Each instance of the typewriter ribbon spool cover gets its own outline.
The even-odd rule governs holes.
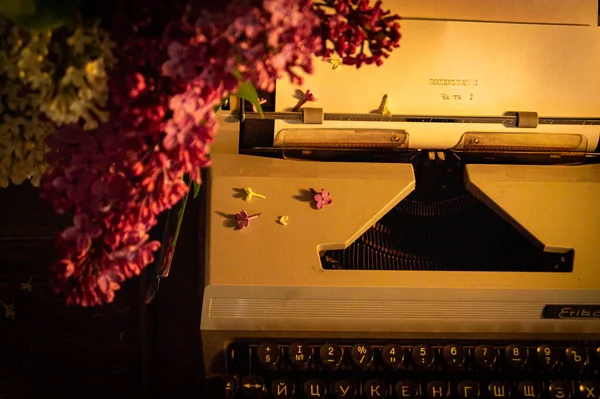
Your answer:
[[[415,270],[390,265],[371,269],[325,268],[321,260],[325,253],[342,254],[362,239],[381,245],[375,226],[395,211],[401,221],[412,221],[405,199],[419,190],[418,170],[411,163],[313,162],[214,151],[212,157],[207,220],[207,264],[201,328],[205,347],[215,347],[234,335],[313,334],[325,332],[335,337],[350,332],[373,336],[406,334],[489,335],[566,335],[599,337],[599,318],[543,319],[545,305],[591,306],[600,304],[600,272],[597,239],[600,235],[600,165],[518,165],[466,164],[460,179],[465,188],[462,202],[443,201],[437,212],[456,211],[477,202],[486,214],[491,212],[522,237],[514,241],[563,260],[566,266],[553,269],[502,269],[502,265],[474,264]],[[368,66],[358,70],[317,61],[315,74],[306,78],[302,90],[310,89],[319,100],[313,104],[326,112],[369,113],[379,105],[384,94],[389,95],[391,114],[496,116],[527,110],[547,117],[598,118],[600,110],[600,28],[595,27],[404,20],[401,45],[380,68]],[[447,150],[461,145],[468,151],[487,151],[502,147],[508,134],[539,135],[539,148],[553,149],[552,144],[561,143],[562,148],[582,155],[597,148],[600,125],[542,125],[517,128],[474,123],[335,122],[307,125],[297,122],[275,120],[273,142],[277,147],[293,136],[295,145],[303,142],[302,129],[313,129],[331,140],[303,143],[313,147],[343,144],[347,147],[368,135],[372,148],[382,143],[396,150],[430,150],[423,163],[437,163]],[[296,87],[282,79],[276,88],[276,111],[288,112],[297,104]],[[261,214],[247,229],[237,230],[228,225],[228,216],[241,210]],[[305,194],[311,189],[328,189],[334,202],[321,210],[314,210]],[[235,193],[248,186],[266,196],[265,200],[245,201]],[[488,147],[471,145],[464,138],[481,139]],[[277,222],[283,214],[290,218],[285,226]],[[212,349],[205,353],[208,362],[216,355]],[[398,138],[390,145],[389,136]]]

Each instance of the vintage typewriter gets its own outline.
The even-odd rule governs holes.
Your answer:
[[[212,152],[207,205],[206,282],[204,292],[201,333],[207,379],[218,382],[218,395],[228,398],[445,399],[600,399],[600,165],[597,150],[600,133],[600,27],[554,21],[483,22],[412,19],[402,21],[403,42],[382,67],[350,68],[321,60],[300,89],[281,79],[274,93],[266,96],[262,116],[246,103],[232,98],[221,113],[221,130]],[[295,109],[308,90],[318,99]],[[383,3],[398,12],[398,1]]]

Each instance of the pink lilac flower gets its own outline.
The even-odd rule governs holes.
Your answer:
[[[53,155],[61,159],[44,178],[42,187],[45,198],[63,198],[67,200],[58,203],[59,207],[66,207],[75,211],[74,225],[66,229],[58,239],[63,258],[54,265],[56,291],[66,295],[68,303],[90,306],[112,300],[114,292],[126,278],[139,274],[153,258],[152,253],[158,249],[158,242],[148,242],[147,232],[156,222],[156,217],[162,206],[159,202],[153,202],[153,197],[143,185],[137,186],[132,172],[122,165],[123,153],[128,146],[122,145],[111,151],[111,139],[125,141],[126,137],[119,135],[119,130],[113,130],[113,136],[96,132],[81,131],[78,135],[82,144],[74,140],[67,140],[59,133],[51,147]],[[61,185],[55,182],[65,180],[74,158],[83,163],[78,176],[83,178],[69,180],[74,187],[80,185],[92,188],[78,197],[64,197]],[[111,158],[111,163],[93,164],[90,159],[99,158],[99,153]],[[98,141],[94,151],[81,151],[86,147],[90,137]],[[90,185],[88,176],[93,176],[96,180]],[[156,173],[151,167],[144,174]],[[152,153],[148,153],[149,160],[153,159]],[[87,160],[81,154],[87,154]]]
[[[323,189],[320,193],[315,193],[314,196],[314,201],[315,199],[317,209],[321,209],[326,205],[328,205],[332,203],[332,197],[331,199],[330,194],[327,190]]]
[[[168,58],[161,68],[162,73],[186,89],[171,98],[169,108],[172,116],[161,126],[165,134],[162,143],[170,159],[184,168],[194,180],[199,179],[199,170],[209,164],[206,154],[217,130],[217,123],[214,109],[221,104],[222,100],[236,91],[241,79],[251,81],[260,89],[270,91],[274,90],[275,80],[287,73],[293,81],[302,82],[293,68],[298,68],[307,72],[312,72],[312,54],[320,47],[320,36],[313,33],[318,27],[318,21],[312,10],[310,0],[264,0],[261,8],[246,0],[235,0],[221,13],[202,13],[193,24],[181,24],[169,32],[177,39],[168,44]],[[196,73],[194,78],[184,77],[183,71],[191,71],[188,65],[193,65]]]
[[[175,76],[185,80],[192,80],[196,75],[196,66],[192,59],[188,58],[186,55],[187,48],[181,43],[174,41],[169,44],[167,52],[170,58],[170,59],[163,64],[162,69],[162,73],[167,76]]]
[[[218,127],[215,109],[225,97],[236,92],[240,81],[250,81],[260,90],[273,91],[276,80],[286,75],[295,83],[302,84],[301,73],[313,73],[313,54],[327,58],[336,51],[347,65],[379,64],[397,44],[399,38],[397,18],[381,10],[379,1],[372,7],[367,0],[325,0],[316,4],[311,0],[232,0],[223,11],[212,10],[199,13],[195,6],[216,8],[221,2],[194,3],[192,8],[183,0],[161,1],[131,0],[103,8],[116,46],[114,52],[119,61],[110,78],[110,121],[94,132],[84,131],[77,126],[61,129],[58,135],[48,141],[50,167],[42,181],[42,195],[50,201],[58,213],[72,213],[74,224],[58,236],[60,259],[52,266],[55,292],[66,295],[66,303],[92,306],[113,301],[116,291],[126,279],[138,275],[152,262],[160,244],[150,240],[148,233],[157,223],[157,216],[183,199],[188,189],[182,178],[185,174],[200,184],[200,171],[210,164],[208,152]],[[314,196],[319,209],[332,202],[329,193],[325,190]],[[252,217],[243,211],[235,217],[239,228],[247,227]],[[370,50],[371,56],[364,55],[365,45]]]
[[[298,67],[308,71],[312,70],[311,54],[316,51],[319,38],[312,34],[318,22],[310,9],[310,0],[291,1],[265,0],[261,9],[244,0],[235,0],[229,5],[224,13],[204,13],[192,24],[182,24],[170,33],[178,39],[168,45],[168,60],[161,66],[162,73],[185,87],[183,92],[174,96],[168,105],[173,116],[162,125],[165,133],[163,144],[175,162],[184,164],[187,169],[194,169],[194,178],[199,178],[198,169],[209,165],[205,155],[214,139],[217,127],[214,109],[225,98],[237,90],[240,78],[254,82],[257,87],[264,90],[273,90],[275,81],[286,71],[293,79],[297,76],[290,68]],[[190,64],[196,73],[192,79],[181,71],[191,71]],[[271,43],[273,47],[265,46],[265,41]]]
[[[111,122],[103,125],[95,132],[84,131],[76,126],[63,129],[48,142],[50,167],[42,181],[42,195],[50,200],[58,213],[73,212],[75,223],[58,237],[61,258],[53,265],[55,293],[65,294],[68,304],[92,306],[112,301],[115,293],[125,279],[138,275],[154,258],[154,253],[160,246],[159,242],[149,240],[148,232],[157,222],[158,215],[178,202],[186,194],[187,186],[181,178],[189,165],[180,165],[166,154],[166,150],[159,144],[170,98],[179,87],[176,82],[167,83],[159,71],[168,53],[155,34],[184,11],[180,8],[155,6],[153,10],[139,3],[140,8],[132,8],[114,17],[115,31],[113,37],[119,45],[115,51],[119,58],[118,68],[110,82],[111,95]]]
[[[330,58],[335,52],[342,58],[342,62],[347,65],[354,65],[358,68],[365,64],[372,64],[381,65],[393,49],[399,47],[400,34],[398,21],[400,17],[396,15],[391,15],[390,11],[384,11],[381,7],[382,2],[378,0],[372,6],[369,0],[323,0],[314,4],[315,11],[322,23],[322,47],[316,54],[325,58]],[[331,10],[336,10],[332,14]]]
[[[293,111],[297,111],[307,102],[316,102],[317,100],[313,93],[310,92],[310,90],[306,90],[304,94],[304,98],[301,100],[299,102],[292,110]]]
[[[199,71],[196,79],[191,84],[196,85],[200,79],[205,84],[222,81],[224,91],[236,91],[238,80],[235,75],[240,75],[243,80],[250,80],[261,90],[270,91],[274,89],[275,80],[287,73],[292,81],[301,82],[301,77],[294,71],[295,67],[307,73],[312,72],[313,66],[312,56],[320,46],[320,36],[313,34],[320,24],[312,9],[312,0],[263,0],[261,8],[246,0],[235,0],[230,3],[224,13],[206,13],[198,18],[194,27],[182,27],[189,35],[184,47],[185,51],[179,51],[164,64],[167,76],[177,77],[172,70],[180,68],[180,64],[193,60]],[[205,77],[218,78],[213,81]]]
[[[256,218],[260,215],[255,215],[249,216],[247,212],[243,210],[241,212],[235,215],[235,217],[237,224],[237,229],[240,230],[244,228],[249,226],[250,219],[251,220]]]
[[[77,214],[74,218],[74,225],[66,229],[62,232],[61,237],[64,241],[69,241],[74,243],[76,252],[80,253],[87,252],[91,247],[93,240],[99,237],[102,233],[102,228],[97,224],[92,223],[87,214]]]
[[[330,56],[325,41],[332,42],[337,51],[345,57],[345,63],[351,63],[360,42],[361,53],[356,56],[356,66],[373,62],[379,63],[399,40],[397,17],[381,10],[381,1],[371,6],[368,0],[329,0],[324,3],[314,3],[310,0],[264,0],[257,2],[246,0],[233,0],[222,13],[204,12],[192,23],[182,23],[170,30],[167,36],[175,38],[168,44],[168,58],[161,66],[161,72],[186,89],[173,97],[169,105],[172,116],[162,126],[165,136],[162,143],[175,163],[184,163],[187,169],[207,166],[209,162],[204,155],[213,141],[217,126],[214,110],[224,98],[236,91],[240,80],[252,82],[260,90],[273,91],[276,80],[286,74],[293,83],[302,84],[302,79],[298,71],[313,73],[313,55]],[[343,16],[337,19],[324,9],[332,7]],[[363,51],[365,43],[369,46],[373,57],[366,57]],[[315,101],[314,96],[308,91],[306,101]],[[197,72],[194,78],[187,76],[193,69]],[[378,39],[386,43],[378,50]]]

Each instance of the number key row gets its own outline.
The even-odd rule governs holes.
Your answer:
[[[337,370],[346,360],[346,351],[349,351],[349,362],[352,367],[359,370],[368,370],[380,359],[382,366],[393,370],[409,364],[415,368],[425,370],[429,369],[437,362],[445,367],[459,369],[474,360],[474,366],[482,369],[495,370],[501,362],[515,369],[522,369],[531,363],[536,367],[549,372],[563,362],[574,371],[580,371],[590,364],[588,349],[582,346],[571,346],[561,349],[555,346],[545,344],[534,348],[519,344],[512,344],[502,348],[486,344],[470,347],[454,344],[449,344],[442,347],[435,347],[425,344],[419,344],[409,347],[396,344],[375,347],[367,344],[356,344],[350,347],[341,346],[336,344],[325,344],[317,347],[302,343],[292,343],[286,349],[271,343],[262,343],[256,347],[256,358],[264,369],[276,369],[282,360],[281,355],[287,353],[287,361],[297,370],[306,370],[312,362],[327,370]],[[597,361],[600,365],[600,355]],[[596,352],[600,354],[600,347]]]

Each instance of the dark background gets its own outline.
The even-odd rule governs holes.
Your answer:
[[[14,301],[15,319],[6,318],[4,308],[0,308],[0,399],[25,398],[94,398],[111,399],[124,398],[201,397],[204,388],[200,338],[199,333],[203,274],[201,268],[203,232],[200,211],[204,206],[202,195],[188,203],[170,276],[162,281],[158,297],[150,306],[143,303],[149,278],[147,274],[127,282],[118,293],[113,304],[89,309],[65,306],[61,299],[50,292],[48,267],[55,258],[54,237],[70,222],[55,215],[48,203],[40,199],[38,190],[25,184],[0,190],[0,300],[10,305]],[[21,285],[31,278],[32,292],[21,290]]]
[[[185,392],[197,392],[194,396],[201,397],[203,371],[199,330],[200,322],[202,276],[200,263],[202,247],[199,210],[203,204],[203,196],[189,200],[170,276],[161,282],[159,295],[150,306],[143,303],[149,279],[147,274],[127,281],[119,292],[113,304],[94,308],[66,307],[62,298],[51,294],[48,267],[55,258],[54,241],[56,234],[69,224],[69,220],[55,215],[48,203],[39,198],[39,190],[25,184],[0,190],[0,300],[9,305],[14,302],[15,319],[5,317],[5,309],[0,306],[0,399],[19,398],[143,398],[174,397]],[[32,292],[20,289],[30,278]]]

